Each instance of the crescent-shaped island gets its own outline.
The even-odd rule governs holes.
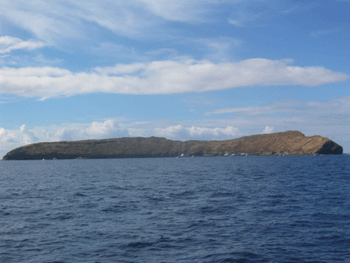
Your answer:
[[[195,140],[187,141],[176,141],[158,137],[142,138],[144,137],[106,139],[100,140],[67,141],[55,142],[46,142],[31,144],[17,148],[7,153],[2,160],[26,160],[59,159],[73,159],[122,158],[168,157],[191,156],[199,157],[214,156],[241,156],[246,155],[259,156],[282,155],[310,155],[333,154],[343,154],[343,149],[341,146],[329,139],[318,135],[307,137],[302,133],[298,131],[288,131],[277,133],[247,136],[235,139],[216,141],[199,141]]]

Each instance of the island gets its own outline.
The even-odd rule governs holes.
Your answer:
[[[158,137],[148,137],[150,138],[136,137],[131,138],[127,137],[111,139],[74,141],[46,142],[31,144],[17,148],[7,153],[2,160],[20,160],[65,159],[86,159],[109,158],[135,158],[158,157],[182,157],[233,156],[260,156],[283,155],[318,155],[343,154],[343,148],[339,145],[328,138],[317,135],[308,137],[298,131],[287,131],[277,133],[247,136],[229,140],[205,141],[192,140],[188,141],[176,141]]]

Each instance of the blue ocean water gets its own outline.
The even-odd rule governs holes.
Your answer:
[[[72,262],[267,262],[350,262],[350,155],[336,156],[296,156],[176,158],[75,160],[19,161],[0,161],[0,262],[43,262],[47,263]]]

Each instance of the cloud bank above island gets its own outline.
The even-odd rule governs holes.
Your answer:
[[[68,70],[54,67],[41,67],[11,68],[7,67],[0,69],[0,92],[25,97],[37,97],[43,99],[58,97],[66,97],[79,94],[98,93],[131,94],[167,94],[191,92],[217,91],[240,87],[284,85],[298,85],[312,87],[347,80],[349,76],[343,73],[337,72],[321,67],[300,67],[290,65],[291,60],[271,60],[258,58],[245,60],[238,62],[229,62],[215,63],[205,60],[200,61],[189,59],[174,61],[170,60],[145,63],[119,64],[114,67],[98,67],[89,72],[79,72],[75,73]]]
[[[279,103],[275,103],[263,106],[258,109],[259,113],[254,109],[244,109],[239,113],[238,109],[230,114],[241,113],[233,118],[200,120],[196,121],[161,121],[137,122],[121,118],[117,119],[108,119],[101,121],[96,121],[89,123],[80,123],[60,124],[44,127],[46,126],[28,128],[25,124],[15,130],[7,129],[0,127],[0,146],[2,155],[15,148],[20,146],[37,142],[69,141],[73,140],[100,139],[123,137],[148,137],[152,136],[163,137],[175,140],[221,140],[232,139],[249,134],[262,134],[292,130],[300,130],[308,136],[319,134],[334,139],[332,136],[338,136],[342,138],[346,135],[348,128],[347,120],[350,113],[350,96],[329,100],[324,102],[320,101],[312,101],[308,102],[294,101],[285,104],[285,108]],[[274,115],[264,116],[266,110]],[[343,141],[336,140],[339,144]]]

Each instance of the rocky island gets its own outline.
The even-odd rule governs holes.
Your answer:
[[[287,131],[278,133],[247,136],[231,140],[215,141],[175,141],[164,138],[154,137],[145,138],[141,137],[94,140],[51,142],[36,143],[17,148],[4,155],[3,160],[31,160],[54,159],[101,158],[128,158],[161,157],[196,156],[210,156],[251,155],[257,156],[280,155],[306,155],[329,154],[343,154],[343,149],[341,146],[327,138],[318,135],[307,137],[302,133],[298,131]]]

